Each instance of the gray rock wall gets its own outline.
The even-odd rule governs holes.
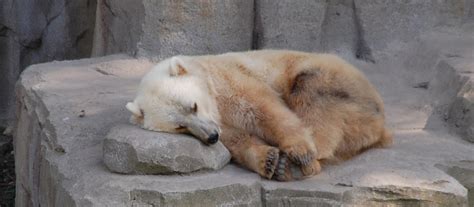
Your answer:
[[[429,0],[413,1],[371,0],[373,1],[361,0],[354,0],[356,15],[360,22],[360,29],[370,49],[379,52],[391,47],[397,48],[402,44],[406,43],[415,38],[422,32],[432,29],[433,27],[448,26],[456,26],[468,20],[472,4],[470,0],[451,0],[433,1]]]
[[[31,64],[51,61],[56,60],[73,59],[89,57],[91,52],[95,18],[96,0],[77,0],[73,1],[59,0],[34,1],[32,0],[2,0],[0,3],[0,126],[5,126],[8,119],[12,117],[12,110],[14,85],[21,71]]]
[[[0,125],[4,125],[11,111],[13,85],[22,69],[31,64],[55,60],[89,57],[92,49],[92,56],[100,56],[118,53],[126,53],[140,56],[162,58],[178,54],[204,54],[267,48],[285,48],[309,51],[334,52],[371,62],[377,61],[378,55],[389,50],[395,50],[414,39],[419,34],[434,27],[455,26],[474,19],[474,0],[444,0],[434,2],[430,0],[411,1],[359,0],[310,1],[270,0],[191,0],[177,1],[161,0],[81,0],[68,2],[64,0],[48,0],[47,3],[28,0],[5,0],[0,3],[0,68],[2,75],[0,79]]]
[[[360,0],[308,1],[273,0],[231,1],[204,0],[196,1],[137,1],[125,0],[117,1],[104,0],[99,1],[94,51],[95,56],[124,52],[128,53],[161,58],[179,54],[201,54],[269,48],[283,48],[310,51],[342,53],[371,62],[377,61],[377,54],[390,50],[397,49],[397,45],[406,44],[422,32],[438,27],[455,26],[473,19],[473,2],[468,0],[440,1],[433,2],[429,0],[416,1]]]
[[[257,48],[282,48],[297,49],[307,51],[321,51],[321,39],[322,27],[326,11],[327,5],[326,1],[300,0],[302,1],[282,0],[277,1],[271,0],[257,0],[256,8],[256,20]]]
[[[137,1],[133,0],[114,1],[110,0],[100,0],[98,6],[98,12],[96,28],[97,32],[94,40],[94,56],[99,56],[116,53],[125,53],[162,58],[178,54],[199,54],[220,53],[230,51],[250,50],[252,45],[253,15],[253,0],[232,0],[168,1],[164,0],[154,1],[141,0]]]

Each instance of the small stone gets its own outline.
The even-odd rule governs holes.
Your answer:
[[[8,136],[12,136],[13,128],[12,126],[8,126],[3,132],[3,135]]]
[[[429,81],[425,81],[427,82],[421,82],[413,86],[413,88],[415,88],[428,89],[429,85]]]
[[[9,148],[9,146],[8,148],[9,143],[5,141],[1,141],[0,139],[0,156],[2,156],[6,153]]]
[[[183,173],[188,173],[200,170],[216,170],[221,168],[229,162],[231,157],[230,154],[223,144],[219,142],[210,146],[202,144],[199,140],[193,137],[185,135],[164,133],[149,131],[140,128],[136,126],[123,124],[115,127],[110,130],[104,141],[103,150],[104,163],[111,171],[126,174],[160,174]]]
[[[78,117],[82,118],[85,117],[85,110],[81,110],[78,115]]]

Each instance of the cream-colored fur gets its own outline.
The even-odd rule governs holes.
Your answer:
[[[233,53],[211,56],[178,56],[162,61],[143,78],[136,99],[126,106],[133,113],[132,120],[147,129],[177,133],[191,133],[206,143],[213,135],[220,134],[220,139],[232,154],[233,160],[265,177],[284,181],[312,176],[320,172],[320,161],[335,161],[347,159],[370,147],[385,146],[391,143],[391,136],[384,126],[384,113],[383,102],[374,88],[357,69],[336,56],[328,54],[318,54],[278,50],[264,50],[248,52]]]

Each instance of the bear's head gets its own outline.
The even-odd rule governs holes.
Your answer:
[[[138,90],[137,96],[133,102],[127,103],[126,108],[132,113],[131,122],[141,126],[142,128],[155,131],[174,133],[190,133],[206,144],[213,144],[217,142],[220,133],[219,122],[219,114],[215,99],[212,95],[210,84],[202,66],[190,57],[178,56],[163,61],[159,63],[147,74],[143,77]]]

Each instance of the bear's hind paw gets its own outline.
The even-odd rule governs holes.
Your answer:
[[[313,161],[316,157],[317,153],[315,149],[313,151],[308,145],[304,144],[296,144],[298,145],[293,145],[289,147],[287,147],[283,149],[282,150],[287,153],[290,160],[295,163],[299,165],[308,165],[313,162]]]

